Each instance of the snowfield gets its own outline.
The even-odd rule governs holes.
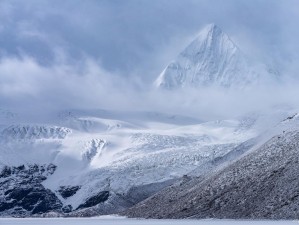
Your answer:
[[[183,175],[190,174],[198,167],[218,157],[222,157],[240,144],[257,136],[256,123],[256,118],[240,118],[232,120],[202,122],[198,119],[175,115],[142,112],[138,113],[124,112],[109,112],[100,110],[92,112],[85,112],[71,111],[67,113],[58,113],[57,118],[44,124],[25,124],[21,115],[12,123],[6,124],[4,119],[1,132],[0,163],[1,167],[10,166],[18,167],[25,164],[25,170],[30,165],[47,165],[52,164],[56,166],[55,172],[42,181],[42,185],[56,195],[58,201],[70,211],[81,208],[92,197],[110,195],[107,200],[96,207],[96,211],[90,214],[105,214],[114,213],[130,206],[180,179]],[[74,192],[64,197],[62,189]],[[4,178],[0,178],[3,182],[7,182]],[[21,174],[15,170],[17,174]]]
[[[8,210],[1,211],[1,215],[6,216],[14,214],[26,216],[30,216],[32,212],[41,212],[46,211],[42,206],[46,204],[51,206],[53,210],[58,212],[57,216],[62,213],[72,216],[91,216],[116,213],[128,208],[187,176],[194,177],[200,176],[212,170],[215,161],[219,164],[228,163],[274,133],[288,129],[295,129],[298,115],[291,118],[291,123],[287,120],[283,121],[264,138],[260,136],[260,121],[264,122],[267,115],[260,115],[254,114],[235,119],[204,122],[197,118],[193,118],[177,115],[143,112],[121,112],[98,110],[84,112],[74,110],[66,113],[58,112],[57,116],[43,124],[39,123],[25,124],[20,115],[12,121],[2,120],[0,155],[1,182],[3,187],[0,191],[0,198],[5,200],[2,207],[8,207]],[[24,208],[21,198],[14,190],[18,190],[22,193],[40,193],[41,197],[46,193],[52,193],[50,199],[45,198],[46,203],[39,200],[29,207]],[[42,168],[47,168],[49,164],[54,169],[49,173],[45,174]],[[285,113],[278,112],[278,122],[285,118]],[[30,176],[37,177],[30,182]],[[14,198],[20,198],[17,203]]]

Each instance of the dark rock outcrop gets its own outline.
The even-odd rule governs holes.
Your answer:
[[[74,195],[81,187],[79,186],[61,186],[58,191],[63,198],[65,199]]]
[[[91,197],[86,200],[84,204],[79,205],[77,209],[80,209],[94,206],[100,203],[102,203],[108,200],[110,194],[109,191],[101,191],[103,192],[99,192],[98,194]]]
[[[52,164],[46,165],[37,165],[36,164],[27,166],[23,165],[16,167],[11,167],[5,166],[0,173],[0,215],[25,216],[44,213],[52,211],[61,211],[62,204],[55,194],[48,189],[47,189],[41,184],[47,177],[55,172],[56,166]]]

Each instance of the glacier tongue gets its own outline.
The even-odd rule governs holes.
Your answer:
[[[233,86],[241,88],[245,87],[249,84],[256,83],[258,82],[262,73],[267,73],[265,66],[255,63],[248,59],[229,37],[219,27],[214,24],[210,24],[201,31],[196,39],[187,46],[186,49],[181,52],[175,60],[168,65],[160,75],[155,82],[155,86],[167,89],[173,89],[185,87],[197,87],[216,85],[214,86],[229,87]]]

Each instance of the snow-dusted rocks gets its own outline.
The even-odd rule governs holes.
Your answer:
[[[11,125],[3,130],[0,135],[4,138],[17,139],[64,139],[67,135],[71,133],[71,130],[68,128],[55,126],[39,125]]]
[[[17,167],[13,167],[5,166],[0,169],[0,216],[29,216],[34,214],[38,214],[45,213],[50,211],[54,211],[61,212],[62,208],[62,204],[55,194],[48,189],[45,188],[42,184],[42,182],[55,172],[56,166],[52,164],[44,165],[39,165],[36,164],[32,165],[21,165]]]
[[[192,87],[197,88],[211,86],[232,87],[243,88],[250,84],[253,84],[259,82],[260,76],[267,74],[265,67],[256,63],[252,62],[220,28],[214,24],[210,24],[201,31],[196,39],[189,44],[177,57],[174,61],[169,64],[160,75],[155,82],[155,86],[167,89],[188,88]]]
[[[106,144],[107,143],[103,140],[99,139],[92,139],[92,140],[87,142],[86,145],[86,146],[82,152],[82,158],[88,162],[90,162],[93,158],[97,156],[100,157],[101,152],[104,147]]]

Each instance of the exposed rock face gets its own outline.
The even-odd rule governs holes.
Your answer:
[[[87,199],[86,202],[80,205],[79,206],[77,209],[80,209],[94,206],[100,203],[102,203],[108,200],[110,194],[109,191],[101,191],[103,192],[99,192],[98,194]]]
[[[48,189],[47,189],[41,184],[47,177],[55,172],[56,166],[52,164],[47,165],[34,165],[26,166],[22,165],[18,167],[11,167],[5,166],[0,173],[0,215],[21,216],[26,216],[34,214],[38,214],[47,212],[52,211],[60,211],[62,204],[55,194]]]
[[[74,195],[80,188],[80,186],[61,186],[59,190],[58,191],[63,198],[65,199]]]
[[[182,182],[165,189],[159,193],[140,203],[123,213],[130,217],[161,218],[214,218],[257,219],[299,219],[299,180],[298,176],[299,170],[299,131],[292,131],[273,137],[259,148],[223,169],[204,179],[200,178],[196,178],[186,182]]]

